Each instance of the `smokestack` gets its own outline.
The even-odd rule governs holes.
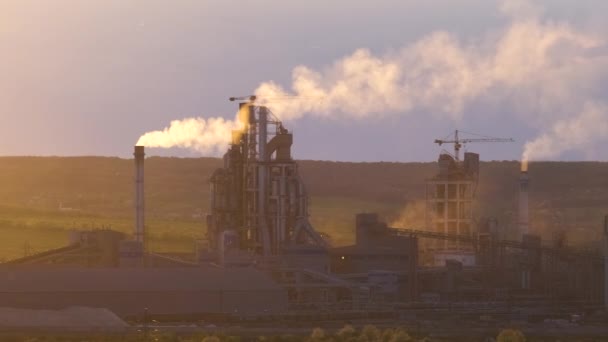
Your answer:
[[[144,224],[144,159],[145,155],[144,150],[144,146],[135,146],[134,149],[135,173],[135,241],[140,242],[145,252],[145,243],[144,238],[145,234],[144,229],[145,225]]]
[[[267,200],[266,196],[267,190],[267,162],[268,162],[266,154],[267,140],[267,108],[261,105],[258,109],[258,185],[258,229],[260,230],[263,246],[263,251],[265,256],[269,256],[271,251],[270,240],[270,236],[268,230],[266,219],[266,204]]]
[[[608,313],[608,215],[605,216],[604,225],[604,301],[605,309]]]
[[[529,233],[529,202],[528,198],[529,182],[529,178],[527,170],[522,170],[520,174],[519,183],[519,197],[518,220],[518,226],[519,232],[522,236]]]

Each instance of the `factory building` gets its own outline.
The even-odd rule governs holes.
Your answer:
[[[378,214],[373,213],[364,213],[356,215],[356,243],[350,246],[338,247],[331,249],[332,271],[336,273],[359,273],[378,270],[415,273],[417,262],[417,241],[416,237],[395,236],[387,225],[379,220]]]
[[[458,151],[463,142],[500,141],[505,139],[459,139],[457,130],[455,140],[436,140],[438,144],[455,143],[455,154],[442,153],[439,158],[439,172],[426,182],[426,230],[390,227],[371,212],[356,215],[355,244],[332,248],[310,224],[307,192],[291,153],[293,136],[266,107],[257,105],[253,96],[239,105],[239,117],[243,128],[233,132],[233,139],[223,159],[224,164],[211,175],[211,211],[207,218],[207,240],[196,242],[197,254],[186,260],[149,251],[146,243],[144,193],[144,147],[135,146],[135,216],[133,237],[109,230],[71,231],[68,246],[0,264],[0,302],[2,306],[27,309],[59,309],[75,306],[106,308],[121,316],[137,316],[145,312],[166,316],[202,315],[257,316],[316,314],[321,310],[335,314],[369,313],[375,310],[396,312],[399,306],[410,307],[432,299],[433,304],[423,309],[434,310],[435,302],[485,303],[489,301],[536,306],[559,303],[576,307],[595,307],[606,299],[608,272],[601,273],[606,264],[596,253],[563,247],[548,247],[528,228],[528,173],[521,172],[518,223],[521,239],[505,240],[498,234],[497,223],[492,219],[476,228],[475,198],[479,172],[479,155],[466,152],[460,161]],[[431,263],[420,262],[424,254],[432,254]],[[605,237],[608,242],[608,218]]]
[[[72,268],[52,269],[37,267],[22,267],[18,268],[0,270],[0,301],[3,307],[30,309],[60,309],[76,306],[106,308],[121,316],[139,316],[147,309],[148,314],[165,315],[202,315],[206,314],[255,315],[273,315],[285,313],[287,309],[287,291],[262,272],[251,269],[237,269],[163,268],[150,268],[76,269]]]
[[[248,253],[252,263],[265,264],[271,267],[286,261],[280,256],[286,253],[294,258],[298,251],[319,254],[325,249],[326,244],[309,222],[308,205],[308,196],[302,180],[299,175],[297,165],[291,156],[292,134],[275,118],[267,107],[255,105],[253,96],[239,104],[239,118],[244,128],[233,132],[232,143],[223,158],[224,166],[216,170],[211,177],[211,213],[207,218],[207,231],[210,248],[221,264],[230,260],[231,255],[227,254],[228,249],[233,250],[232,255],[238,254],[239,264]],[[316,269],[327,272],[327,265],[316,265]],[[242,253],[233,253],[237,249]]]
[[[153,267],[193,267],[198,266],[195,262],[184,260],[161,254],[148,252],[144,253],[142,244],[136,240],[128,239],[126,234],[108,229],[94,229],[92,230],[73,230],[68,233],[68,244],[62,247],[23,257],[0,264],[0,268],[30,265],[43,265],[56,268],[106,268],[121,267],[132,268]]]
[[[474,153],[465,153],[464,161],[460,162],[451,155],[443,152],[438,159],[439,173],[427,181],[426,188],[426,222],[427,230],[445,234],[470,236],[475,232],[474,217],[474,204],[479,172],[479,155]],[[457,241],[447,241],[438,241],[432,248],[439,250],[462,250],[470,247]]]
[[[243,264],[241,268],[222,268],[209,263],[198,263],[147,251],[144,218],[144,149],[140,146],[135,146],[135,219],[133,239],[129,239],[126,234],[106,229],[70,231],[67,246],[9,261],[0,266],[0,303],[6,307],[29,309],[59,309],[75,306],[106,308],[121,316],[140,316],[146,308],[149,314],[168,316],[219,314],[236,316],[247,315],[259,316],[281,314],[287,312],[287,290],[275,281],[266,273]],[[229,246],[231,237],[227,234],[224,244]]]
[[[415,236],[401,236],[395,235],[393,230],[384,223],[380,221],[378,215],[374,213],[364,213],[356,215],[356,241],[355,245],[334,248],[330,250],[332,272],[347,279],[354,280],[369,286],[380,283],[385,283],[381,287],[386,291],[392,287],[394,291],[394,299],[405,301],[415,300],[416,296],[418,241]]]

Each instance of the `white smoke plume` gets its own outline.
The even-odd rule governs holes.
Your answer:
[[[325,70],[317,71],[304,66],[297,66],[292,73],[293,82],[289,91],[274,82],[268,82],[261,84],[255,93],[262,99],[269,98],[268,105],[279,118],[294,119],[306,115],[362,117],[381,114],[403,115],[415,109],[446,115],[454,119],[460,119],[467,104],[484,96],[502,98],[515,95],[544,113],[561,106],[562,101],[570,100],[570,78],[595,62],[585,54],[603,43],[595,37],[575,30],[567,25],[540,21],[534,17],[523,19],[515,19],[509,27],[498,34],[473,43],[464,43],[448,32],[436,32],[397,52],[375,57],[369,50],[361,49],[335,63]],[[271,99],[293,96],[293,100],[275,102]],[[535,98],[528,98],[531,91]]]
[[[608,79],[608,53],[602,53],[604,42],[601,36],[574,28],[566,23],[543,20],[541,9],[524,0],[502,1],[500,9],[511,18],[510,24],[502,30],[487,33],[475,39],[464,41],[449,32],[435,32],[399,50],[376,56],[366,49],[359,49],[322,70],[314,70],[305,66],[297,66],[292,73],[292,83],[288,89],[272,81],[262,83],[255,92],[262,104],[267,105],[281,120],[295,120],[306,115],[339,119],[348,118],[360,119],[385,115],[407,115],[411,113],[431,113],[455,120],[465,118],[467,106],[478,100],[501,106],[505,103],[511,103],[529,125],[539,127],[552,127],[546,132],[541,128],[540,137],[528,143],[524,157],[536,158],[555,157],[561,153],[554,140],[556,127],[563,121],[566,126],[574,113],[587,113],[590,108],[603,108],[600,100],[595,100],[590,94],[597,83]],[[230,138],[230,127],[235,127],[236,122],[222,121],[218,124],[208,124],[222,119],[189,119],[188,122],[173,122],[171,126],[163,131],[148,133],[140,139],[140,143],[162,147],[177,146],[193,148],[202,152],[218,150],[217,144],[223,147]],[[584,141],[575,138],[567,148],[578,149]],[[541,151],[548,150],[548,146],[553,146],[551,155]]]
[[[581,112],[570,118],[559,120],[552,124],[550,130],[542,134],[535,139],[526,143],[524,148],[523,161],[534,160],[545,160],[557,157],[564,152],[577,149],[580,149],[591,154],[598,143],[604,140],[608,140],[608,108],[605,104],[589,102],[585,105]]]
[[[543,11],[541,7],[529,0],[505,0],[500,3],[500,10],[504,13],[512,17],[520,19],[537,19],[542,15]]]
[[[211,118],[207,119],[199,118],[188,118],[181,120],[173,120],[170,125],[162,130],[149,132],[140,137],[136,144],[148,147],[156,147],[165,148],[178,147],[190,149],[205,154],[216,155],[230,142],[233,130],[240,128],[240,123],[236,120],[226,120],[222,118]]]

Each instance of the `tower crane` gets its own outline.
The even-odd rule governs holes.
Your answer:
[[[271,97],[267,97],[255,95],[249,95],[245,96],[237,96],[229,97],[228,100],[232,102],[237,101],[245,101],[241,104],[252,106],[260,105],[265,107],[266,105],[283,101],[298,100],[322,100],[323,97],[312,96],[290,95],[278,95]],[[270,113],[272,116],[279,125],[278,128],[282,131],[286,131],[277,117],[271,112]]]
[[[248,96],[231,97],[230,96],[229,101],[233,102],[234,101],[248,101],[252,103],[256,101],[257,97],[256,95],[250,95]]]
[[[438,144],[440,146],[443,144],[454,144],[454,156],[456,161],[459,161],[460,150],[463,145],[467,143],[488,142],[514,142],[513,138],[499,138],[487,136],[482,136],[477,134],[471,133],[455,130],[454,137],[453,139],[435,139],[434,143]],[[459,132],[465,133],[473,135],[479,136],[479,138],[459,138]]]
[[[256,106],[256,101],[260,101],[261,99],[263,103],[271,102],[268,100],[274,100],[278,98],[264,98],[266,97],[261,98],[256,95],[249,95],[247,96],[239,96],[229,97],[229,101],[233,102],[236,101],[245,101],[240,104],[250,106]],[[278,124],[277,128],[282,132],[288,132],[284,128],[281,122],[270,111],[266,108],[274,120],[273,122]],[[290,96],[286,96],[283,98],[294,98],[296,97]]]
[[[271,97],[262,97],[255,95],[249,95],[247,96],[243,96],[229,97],[229,101],[248,101],[249,103],[253,103],[257,101],[266,102],[274,102],[299,99],[299,100],[306,99],[322,99],[322,97],[298,96],[300,95],[279,95]]]

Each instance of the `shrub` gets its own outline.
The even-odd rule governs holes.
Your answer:
[[[348,324],[347,324],[337,332],[337,336],[341,338],[342,339],[346,339],[350,337],[353,337],[356,333],[356,332],[352,325]]]
[[[394,331],[391,338],[387,341],[390,342],[404,342],[413,341],[412,337],[404,330],[400,328]]]
[[[221,342],[219,338],[216,336],[208,336],[204,338],[203,338],[202,342]]]
[[[381,341],[381,333],[379,329],[372,325],[365,325],[361,331],[361,335],[359,340],[364,341]]]
[[[311,338],[310,336],[311,341],[322,341],[325,337],[326,335],[324,330],[318,327],[316,328],[314,328],[311,334]]]
[[[515,329],[503,329],[499,334],[497,337],[497,342],[525,342],[525,338],[524,334],[520,331]]]

